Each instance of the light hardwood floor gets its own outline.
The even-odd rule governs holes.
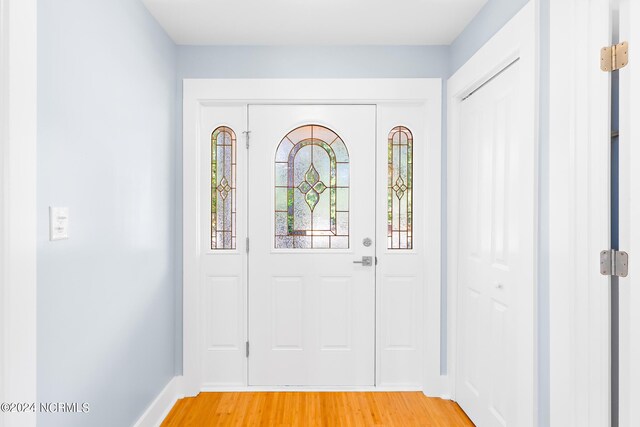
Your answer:
[[[427,398],[420,392],[241,392],[211,393],[202,392],[197,397],[180,399],[163,422],[162,427],[185,426],[333,426],[395,426],[450,427],[474,425],[455,402],[434,398]]]

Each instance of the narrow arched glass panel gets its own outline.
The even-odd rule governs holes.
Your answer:
[[[213,131],[211,138],[211,250],[227,250],[236,249],[236,134],[230,127],[220,126]]]
[[[413,137],[411,132],[407,127],[399,126],[392,129],[388,138],[388,249],[413,249]]]
[[[275,157],[275,248],[327,249],[331,248],[342,249],[349,247],[349,155],[346,145],[336,133],[325,127],[318,125],[306,125],[290,131],[278,145]]]

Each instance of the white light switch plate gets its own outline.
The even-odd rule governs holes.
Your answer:
[[[50,225],[50,240],[52,241],[65,239],[69,239],[68,233],[69,211],[68,207],[49,207]]]

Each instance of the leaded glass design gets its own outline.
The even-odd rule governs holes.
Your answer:
[[[412,249],[413,203],[413,137],[411,132],[407,127],[399,126],[392,129],[388,138],[388,249]]]
[[[211,138],[211,250],[231,250],[236,249],[236,134],[230,127],[220,126],[213,131]]]
[[[318,125],[306,125],[295,129],[284,137],[276,150],[275,163],[275,248],[298,248],[305,249],[330,248],[343,249],[349,247],[349,155],[346,145],[336,133],[325,127]]]

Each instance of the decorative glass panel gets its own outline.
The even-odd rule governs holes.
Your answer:
[[[388,138],[388,249],[412,249],[412,226],[413,212],[412,208],[413,184],[413,137],[411,131],[405,127],[399,126],[392,129]]]
[[[280,142],[275,154],[275,248],[349,248],[349,157],[346,145],[336,133],[325,127],[317,125],[306,125],[293,130]]]
[[[236,249],[236,136],[233,130],[228,127],[222,126],[215,129],[211,138],[211,248],[215,250],[220,249]]]

